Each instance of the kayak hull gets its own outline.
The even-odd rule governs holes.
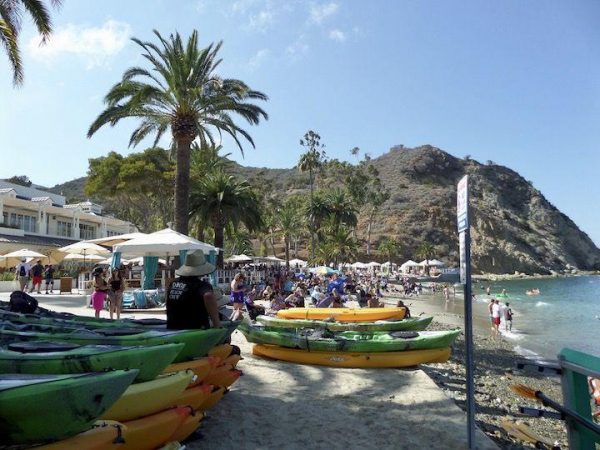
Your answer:
[[[410,367],[426,363],[440,363],[445,362],[450,358],[451,348],[445,348],[398,352],[366,353],[318,352],[285,348],[269,345],[254,345],[253,350],[254,355],[301,364],[316,365],[345,368],[393,368]]]
[[[339,322],[359,322],[396,319],[403,319],[405,314],[405,308],[365,308],[361,309],[341,308],[292,308],[276,312],[279,318],[290,319],[303,319],[320,320],[333,319]]]
[[[434,318],[431,316],[422,316],[400,320],[393,320],[369,322],[334,322],[314,320],[292,319],[284,319],[268,316],[257,316],[256,321],[265,327],[274,328],[290,328],[294,329],[307,328],[320,328],[327,329],[331,331],[418,331],[425,330]]]
[[[10,443],[22,444],[64,439],[90,429],[97,418],[103,414],[123,393],[137,375],[137,370],[99,373],[60,375],[0,375],[0,386],[4,385],[13,386],[0,390],[0,435]]]

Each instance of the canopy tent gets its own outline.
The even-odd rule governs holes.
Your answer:
[[[408,260],[399,267],[402,269],[413,267],[419,267],[420,265],[420,264],[412,260]]]
[[[290,266],[306,267],[307,263],[306,261],[299,259],[293,259],[289,261]]]
[[[142,266],[144,265],[144,257],[140,256],[140,257],[133,258],[128,260],[125,260],[121,259],[121,263],[126,264],[130,264]],[[166,259],[158,258],[158,264],[166,265],[167,263]]]
[[[267,260],[275,262],[283,262],[286,261],[282,259],[275,256],[275,255],[271,255],[264,258]]]
[[[352,268],[362,269],[370,267],[366,264],[361,262],[356,262],[352,264],[351,265]]]
[[[444,267],[445,265],[445,263],[439,260],[435,259],[428,261],[428,266],[435,267]]]
[[[148,289],[153,288],[154,277],[158,268],[158,256],[179,256],[183,262],[187,251],[200,250],[206,255],[209,262],[215,265],[217,254],[219,249],[213,246],[167,228],[159,231],[142,236],[114,246],[113,249],[113,259],[112,266],[117,266],[120,262],[121,255],[132,256],[140,256],[144,257],[144,275],[143,288]],[[217,282],[214,274],[210,276],[214,285]]]
[[[246,255],[242,254],[240,255],[233,255],[230,257],[225,259],[225,262],[230,263],[235,263],[252,262],[253,260],[252,258]]]
[[[110,236],[86,241],[88,242],[95,243],[95,244],[107,246],[111,247],[118,244],[134,239],[142,237],[148,234],[137,232],[129,233],[120,235]]]
[[[98,264],[107,265],[111,265],[112,261],[112,254],[111,257],[103,259],[104,260],[98,261]],[[130,263],[130,260],[122,259],[121,258],[120,263],[126,265]]]
[[[388,261],[384,263],[383,262],[382,267],[393,267],[398,265],[395,263],[390,262],[392,261]]]
[[[377,267],[381,266],[381,264],[377,262],[373,261],[372,261],[368,263],[367,266],[372,267]]]
[[[284,260],[272,255],[264,257],[260,256],[256,256],[252,258],[255,264],[256,263],[262,263],[271,264],[284,262]]]

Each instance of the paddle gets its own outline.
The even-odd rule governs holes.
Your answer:
[[[517,423],[505,418],[501,423],[502,428],[510,435],[522,441],[534,444],[535,448],[548,448],[552,450],[560,450],[560,446],[553,442],[532,432],[526,425]]]
[[[568,418],[575,420],[579,424],[589,430],[599,435],[600,435],[600,426],[594,424],[576,412],[547,397],[543,392],[535,390],[521,384],[516,384],[509,387],[514,391],[514,392],[523,397],[532,399],[542,403],[543,405],[551,408],[563,414]]]

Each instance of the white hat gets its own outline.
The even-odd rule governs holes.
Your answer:
[[[214,265],[207,262],[204,254],[200,249],[192,252],[187,253],[184,264],[180,268],[175,271],[175,275],[180,276],[200,276],[209,274],[215,271],[217,269]]]

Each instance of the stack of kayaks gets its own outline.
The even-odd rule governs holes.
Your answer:
[[[88,449],[152,450],[187,438],[199,427],[206,411],[214,408],[227,390],[243,373],[235,367],[240,359],[238,347],[221,343],[239,324],[231,323],[224,328],[205,330],[165,330],[164,321],[150,319],[142,322],[122,321],[119,326],[103,321],[76,316],[28,315],[10,313],[0,308],[0,433],[2,444],[34,446],[39,449],[52,450],[81,448]]]
[[[293,308],[277,312],[277,317],[259,316],[254,324],[244,323],[239,327],[248,341],[254,343],[253,351],[255,355],[304,364],[312,364],[339,367],[408,367],[424,363],[446,362],[450,355],[450,347],[459,334],[461,330],[439,331],[423,331],[432,322],[432,317],[404,318],[405,308],[373,308],[357,309],[335,308]]]

